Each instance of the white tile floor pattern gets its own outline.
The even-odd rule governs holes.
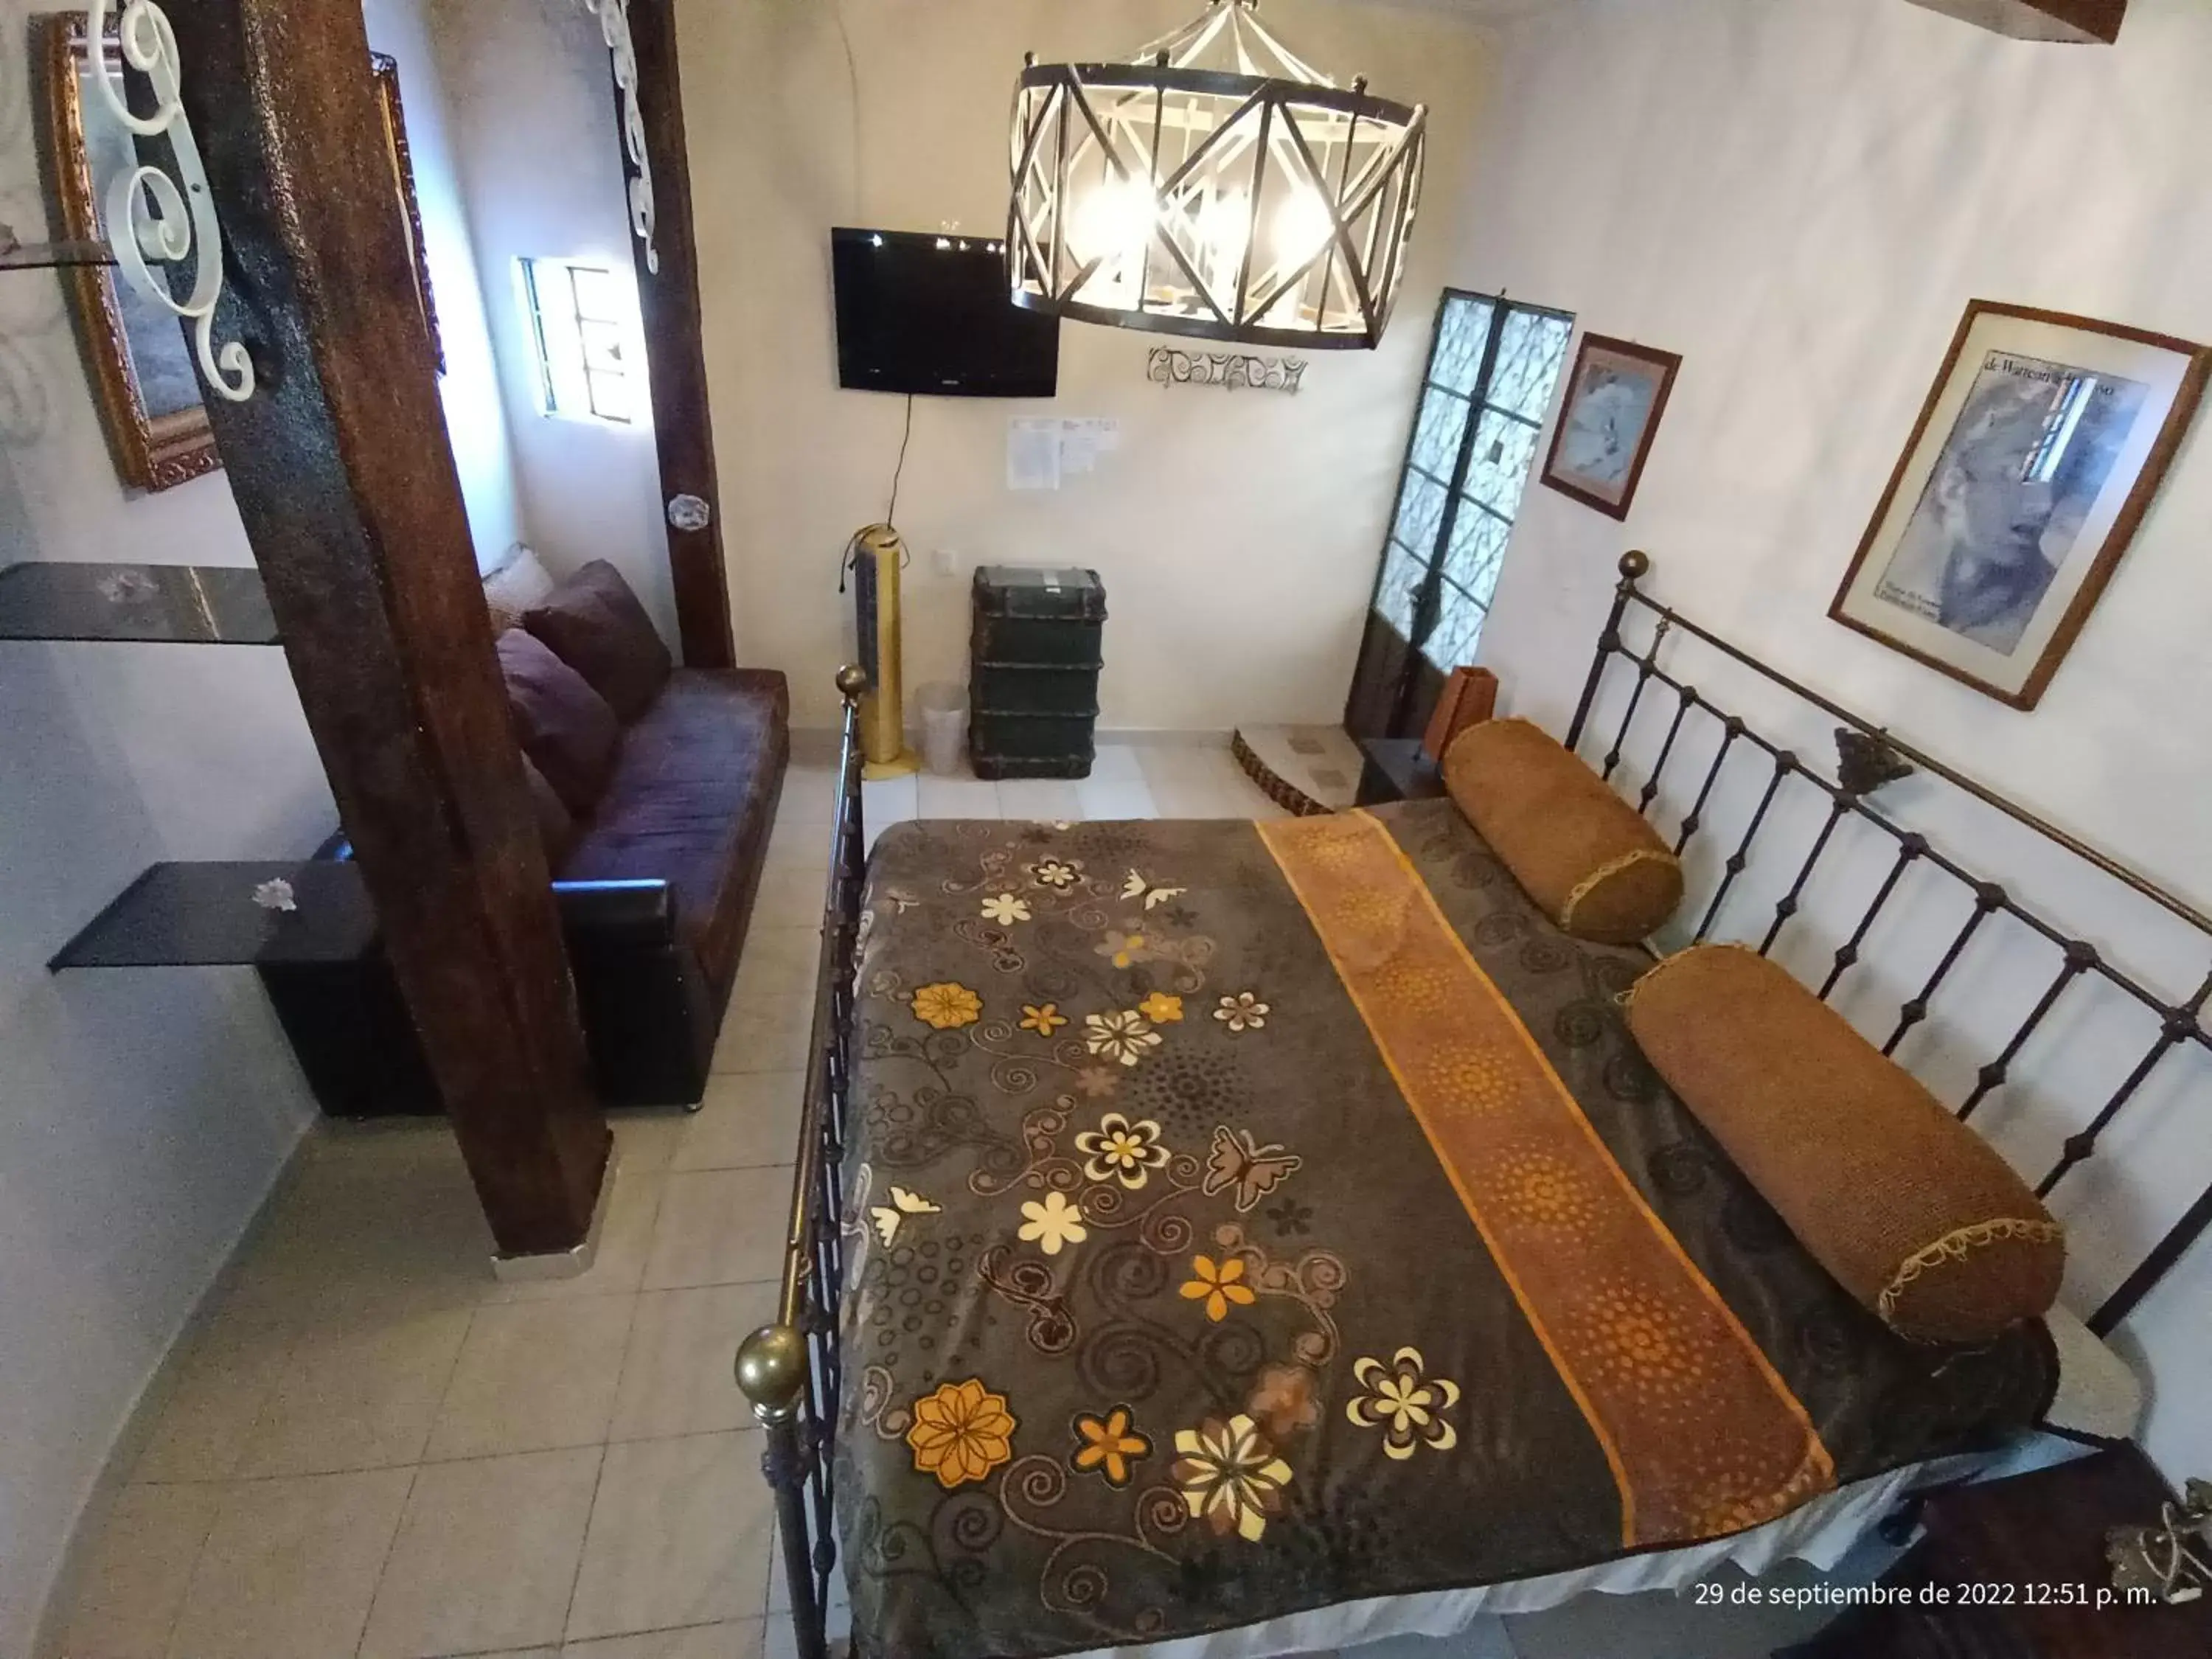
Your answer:
[[[451,1135],[441,1123],[323,1124],[311,1135],[214,1310],[188,1338],[172,1389],[82,1565],[64,1651],[71,1659],[769,1659],[792,1652],[757,1429],[730,1376],[736,1343],[772,1313],[794,1146],[833,781],[829,767],[793,767],[707,1097],[698,1113],[618,1113],[617,1168],[597,1262],[580,1279],[502,1285],[489,1274],[489,1239]],[[869,830],[914,817],[1279,817],[1222,747],[1109,747],[1082,782],[910,778],[866,786]],[[1505,1650],[1465,1638],[1366,1649],[1359,1659],[1470,1659]]]

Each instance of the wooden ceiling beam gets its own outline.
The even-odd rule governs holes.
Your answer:
[[[247,402],[206,399],[227,475],[264,580],[301,704],[375,905],[383,939],[501,1255],[525,1257],[571,1250],[587,1237],[611,1149],[608,1126],[589,1092],[586,1057],[547,869],[526,791],[401,219],[393,195],[360,6],[326,0],[167,0],[183,64],[183,90],[222,228],[231,280],[216,317],[216,338],[246,343],[259,382]]]
[[[628,18],[637,76],[636,95],[654,195],[656,270],[648,261],[645,242],[632,238],[661,484],[661,502],[684,662],[690,667],[727,668],[736,665],[702,324],[701,293],[683,108],[673,0],[629,0]],[[687,494],[708,503],[710,517],[702,528],[681,529],[668,518],[669,503]],[[610,139],[621,149],[621,90],[617,88],[617,130]]]
[[[2127,0],[1911,0],[1913,3],[2011,38],[2077,44],[2111,44],[2116,41],[2125,14]]]

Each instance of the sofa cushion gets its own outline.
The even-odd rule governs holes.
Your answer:
[[[518,629],[500,635],[496,647],[520,746],[571,812],[580,815],[590,809],[609,779],[623,732],[612,709],[585,680],[538,639]]]
[[[570,880],[665,879],[676,895],[678,932],[691,944],[720,1003],[733,975],[788,754],[787,696],[782,674],[769,672],[676,670],[659,700],[625,733],[613,776],[559,874]]]
[[[483,574],[482,580],[495,636],[512,628],[521,627],[524,614],[550,594],[556,584],[533,550],[520,542],[513,544],[499,563]]]
[[[525,615],[524,626],[585,678],[625,723],[635,720],[651,707],[672,673],[672,657],[633,591],[617,570],[605,561],[592,561],[568,578]]]

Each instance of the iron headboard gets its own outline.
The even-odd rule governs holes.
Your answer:
[[[1884,785],[1916,771],[1940,779],[2178,918],[2203,947],[2198,960],[2212,957],[2212,918],[2115,860],[1750,654],[1645,593],[1638,585],[1651,567],[1646,554],[1630,550],[1619,562],[1620,579],[1565,741],[1579,748],[1613,659],[1633,666],[1633,680],[1612,740],[1596,763],[1608,781],[1620,766],[1631,730],[1654,684],[1674,699],[1654,763],[1632,801],[1648,817],[1689,717],[1697,711],[1718,723],[1721,736],[1674,842],[1678,854],[1705,828],[1708,805],[1729,757],[1741,748],[1763,757],[1769,769],[1749,816],[1701,913],[1693,939],[1706,939],[1743,872],[1779,794],[1792,779],[1826,797],[1827,812],[1754,947],[1765,956],[1802,906],[1808,884],[1845,818],[1859,818],[1896,842],[1894,859],[1856,924],[1834,949],[1818,994],[1826,1000],[1859,958],[1869,932],[1914,866],[1938,871],[1972,894],[1972,908],[1923,981],[1902,1003],[1882,1050],[1890,1054],[1928,1017],[1939,990],[1984,926],[1998,915],[2010,917],[2056,950],[2057,970],[2008,1039],[1978,1071],[1956,1115],[1968,1119],[2007,1079],[2021,1052],[2077,980],[2096,976],[2157,1018],[2158,1036],[2081,1127],[2068,1136],[2035,1188],[2044,1197],[2097,1152],[2100,1138],[2170,1054],[2189,1043],[2212,1051],[2201,1015],[2212,994],[2212,973],[2183,1001],[2171,1002],[2101,952],[2015,898],[2002,884],[1980,877],[1918,831],[1905,830],[1869,800]],[[1838,781],[1829,780],[1659,663],[1669,635],[1687,635],[1839,722]],[[2111,1333],[2212,1224],[2212,1187],[2206,1188],[2098,1307],[2087,1323],[2100,1336]],[[1639,650],[1624,629],[1632,611],[1652,619],[1648,639]]]

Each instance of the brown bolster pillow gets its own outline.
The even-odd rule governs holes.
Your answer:
[[[2002,1158],[1915,1080],[1782,969],[1741,945],[1699,945],[1666,960],[1641,978],[1629,996],[1628,1025],[1644,1054],[1807,1248],[1838,1281],[1902,1334],[1920,1340],[1968,1343],[1986,1341],[2018,1321],[2045,1312],[2056,1299],[2065,1264],[2063,1230]]]
[[[1453,741],[1442,767],[1447,788],[1463,814],[1537,904],[1569,934],[1607,943],[1634,944],[1662,925],[1680,902],[1684,887],[1680,863],[1650,825],[1577,757],[1533,723],[1518,718],[1477,723]]]

